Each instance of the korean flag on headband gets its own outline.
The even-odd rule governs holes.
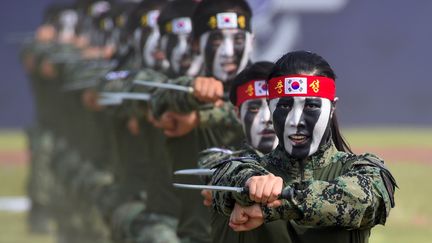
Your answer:
[[[237,18],[237,14],[235,13],[221,13],[217,14],[217,19],[218,29],[229,29],[236,28],[238,27]]]
[[[174,19],[172,24],[173,26],[173,33],[182,34],[186,34],[191,33],[192,29],[192,24],[190,18],[176,18],[178,19]]]
[[[149,11],[148,16],[147,23],[148,21],[148,26],[152,27],[156,27],[157,25],[157,21],[160,13],[159,10],[151,10],[153,11]]]
[[[285,94],[307,94],[307,78],[299,77],[288,77],[290,78],[285,78]]]
[[[259,97],[262,96],[267,96],[268,92],[267,84],[265,80],[261,80],[259,81],[255,81],[254,85],[255,91],[255,96]]]

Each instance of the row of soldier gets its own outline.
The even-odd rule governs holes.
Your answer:
[[[32,81],[37,111],[37,125],[29,131],[32,151],[32,173],[28,184],[33,207],[29,218],[34,230],[43,230],[45,215],[55,222],[58,242],[278,242],[320,239],[324,231],[314,231],[298,238],[307,229],[284,221],[268,222],[265,226],[252,231],[243,220],[249,208],[241,208],[237,217],[232,195],[204,190],[200,192],[174,188],[172,182],[231,185],[240,182],[243,187],[246,180],[232,171],[238,171],[237,161],[257,159],[272,151],[277,151],[278,140],[273,128],[271,114],[275,109],[269,109],[266,78],[276,69],[272,62],[250,62],[253,37],[251,30],[252,11],[245,0],[176,0],[172,1],[146,0],[130,2],[101,0],[87,1],[82,0],[72,5],[51,7],[46,12],[43,25],[38,29],[35,40],[24,47],[22,54],[23,63]],[[365,156],[361,165],[367,165],[371,175],[378,166],[388,183],[376,182],[377,196],[384,198],[375,205],[387,213],[372,219],[373,225],[360,223],[366,230],[336,232],[336,237],[360,236],[351,242],[362,242],[368,238],[371,226],[384,222],[393,203],[394,180],[378,158]],[[336,121],[329,132],[321,134],[319,148],[329,148],[333,139],[338,151],[352,152],[342,139]],[[322,61],[319,56],[306,52],[295,52],[283,57],[303,59],[316,65]],[[205,176],[174,176],[172,172],[197,167],[204,168]],[[253,188],[244,206],[254,202],[271,203],[268,194],[265,200],[254,196]],[[305,139],[303,135],[291,138],[294,143],[303,144]],[[355,163],[353,157],[338,155],[347,164]],[[212,179],[213,167],[226,164],[226,168],[217,171]],[[261,175],[262,169],[252,173],[254,166],[243,174]],[[339,219],[344,210],[339,209],[332,217]],[[334,97],[327,94],[319,94],[327,98],[335,105]],[[352,220],[336,222],[351,227]],[[300,68],[295,74],[308,71]],[[320,65],[311,69],[318,72]],[[329,84],[335,77],[328,77]],[[288,149],[288,154],[296,154]]]
[[[196,167],[200,152],[205,148],[239,146],[244,137],[232,106],[226,98],[229,90],[228,81],[250,63],[252,37],[250,22],[252,13],[245,1],[207,1],[179,0],[173,1],[145,0],[140,2],[82,1],[66,6],[58,4],[47,9],[43,23],[37,31],[35,40],[24,47],[22,54],[23,64],[32,81],[37,113],[37,125],[31,130],[32,168],[29,186],[33,207],[30,220],[35,228],[43,227],[43,216],[47,214],[55,221],[59,242],[105,242],[111,239],[116,242],[210,242],[209,213],[198,192],[173,189],[173,170]],[[173,84],[173,88],[160,87],[151,83]],[[200,183],[199,178],[188,178],[189,182]]]

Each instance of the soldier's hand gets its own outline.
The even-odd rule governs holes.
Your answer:
[[[57,76],[57,72],[55,68],[53,63],[46,59],[44,59],[41,64],[41,72],[45,78],[50,79],[55,79]]]
[[[224,91],[222,82],[211,77],[197,77],[194,81],[193,85],[194,91],[194,96],[199,100],[203,102],[210,103],[214,103],[219,100],[223,97],[223,93]]]
[[[149,115],[149,118],[150,120],[155,127],[164,130],[171,130],[175,129],[175,121],[172,114],[171,113],[173,112],[166,112],[158,119],[154,118],[151,114],[151,119]]]
[[[271,173],[266,175],[260,176],[254,176],[250,178],[246,181],[246,185],[249,189],[249,196],[252,201],[259,203],[266,204],[274,202],[282,192],[283,184],[283,178],[272,175]]]
[[[36,35],[35,37],[37,41],[42,42],[48,42],[54,40],[54,39],[56,36],[56,31],[54,27],[54,26],[45,24],[39,27],[38,28],[36,31]]]
[[[205,206],[210,207],[212,204],[212,195],[211,191],[207,190],[203,190],[202,189],[201,194],[203,197],[204,198],[203,203]]]
[[[237,232],[242,231],[249,231],[256,228],[260,226],[264,223],[264,219],[263,215],[262,210],[259,204],[255,204],[251,206],[244,207],[236,203],[232,212],[230,216],[230,220],[229,225],[233,230]]]
[[[174,112],[169,112],[169,113],[171,117],[174,121],[174,127],[171,129],[164,129],[164,134],[168,137],[180,137],[185,135],[192,131],[194,128],[198,126],[199,120],[198,114],[197,111],[194,111],[188,114],[181,114]]]
[[[92,111],[101,111],[103,108],[103,106],[99,105],[98,102],[98,93],[93,90],[88,89],[84,91],[82,95],[82,102],[84,106],[85,107]]]
[[[138,136],[140,132],[140,127],[139,122],[137,117],[130,117],[127,123],[127,127],[130,133],[135,136]]]

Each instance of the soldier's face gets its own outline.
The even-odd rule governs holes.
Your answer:
[[[206,71],[206,75],[213,76],[219,80],[226,81],[231,79],[247,65],[252,48],[252,34],[246,31],[238,29],[224,29],[222,30],[215,30],[204,33],[200,38],[200,50],[204,57]]]
[[[158,43],[160,35],[159,29],[158,29],[157,26],[144,29],[141,39],[142,47],[142,56],[144,65],[149,68],[157,68],[161,65],[162,60],[155,58],[155,51],[158,50]]]
[[[192,60],[192,53],[190,39],[190,34],[166,34],[161,39],[161,52],[165,53],[165,57],[169,63],[169,67],[174,74],[181,75],[185,75],[190,67]]]
[[[274,124],[275,131],[278,137],[288,154],[300,159],[305,158],[315,153],[321,145],[328,141],[330,134],[330,121],[333,111],[332,104],[330,100],[324,98],[306,97],[284,97],[270,100],[270,108]]]
[[[278,143],[278,140],[275,133],[273,129],[273,124],[271,120],[270,112],[266,98],[249,100],[248,100],[243,103],[240,108],[240,117],[242,124],[246,137],[248,144],[257,149],[263,153],[268,153],[276,147]]]

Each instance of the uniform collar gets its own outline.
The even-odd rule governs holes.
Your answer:
[[[315,170],[326,166],[331,163],[331,158],[337,151],[337,150],[331,138],[330,141],[320,147],[317,152],[310,156],[305,159],[307,160],[300,160],[289,155],[285,150],[283,146],[279,144],[276,149],[271,152],[268,156],[269,163],[273,164],[280,168],[284,170],[290,170],[294,167],[301,167],[301,163],[304,163],[304,170]]]

